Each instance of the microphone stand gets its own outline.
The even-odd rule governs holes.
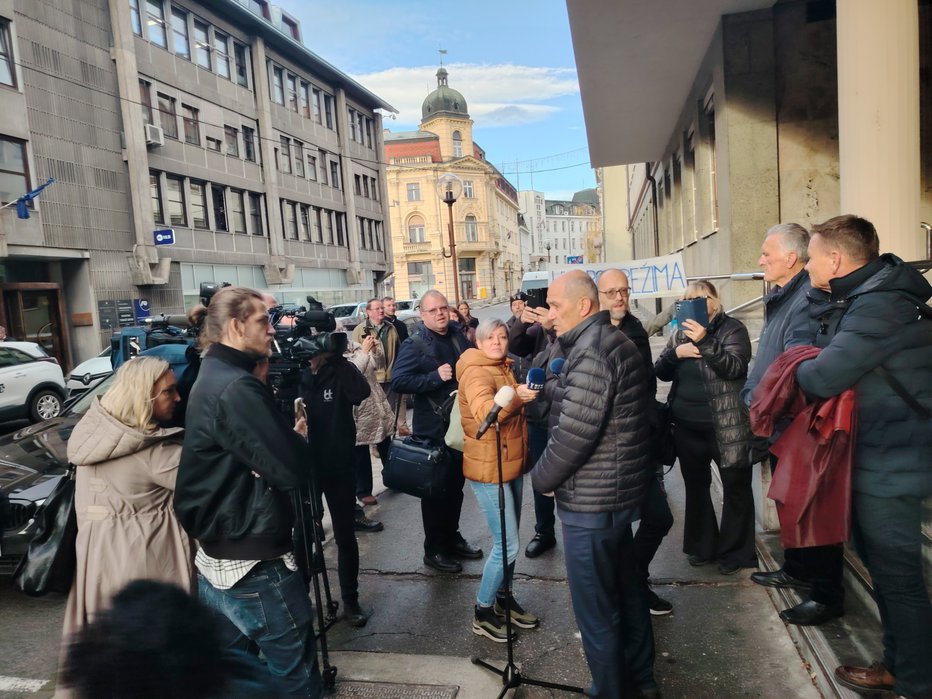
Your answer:
[[[529,685],[560,690],[573,693],[584,694],[583,688],[534,679],[524,676],[514,663],[512,620],[511,616],[512,584],[510,568],[507,558],[507,540],[505,514],[505,498],[503,474],[500,424],[497,420],[494,424],[496,437],[498,485],[498,496],[505,595],[504,603],[506,632],[507,663],[502,670],[475,655],[471,659],[472,663],[501,676],[503,688],[497,699],[502,699],[509,690],[524,685]]]

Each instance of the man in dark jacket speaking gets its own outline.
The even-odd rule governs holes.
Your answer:
[[[297,570],[292,549],[293,514],[288,491],[307,483],[311,456],[308,446],[276,410],[270,390],[253,374],[258,360],[268,356],[274,332],[264,301],[258,292],[240,287],[226,287],[213,296],[202,325],[201,344],[208,347],[187,405],[185,438],[176,483],[174,507],[183,528],[201,544],[196,560],[199,597],[221,614],[225,642],[232,647],[257,647],[263,654],[270,673],[280,680],[290,695],[317,699],[323,692],[317,660],[311,606],[302,575]]]
[[[654,643],[645,589],[640,579],[631,530],[651,478],[647,378],[644,363],[635,345],[611,325],[609,311],[600,311],[597,286],[585,272],[575,270],[558,278],[550,287],[547,299],[565,364],[544,389],[551,403],[550,436],[546,449],[532,471],[533,487],[541,493],[554,493],[562,526],[566,567],[574,610],[593,681],[587,696],[617,699],[657,691],[653,673]]]

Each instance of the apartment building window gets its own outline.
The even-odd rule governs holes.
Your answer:
[[[130,0],[129,3],[130,7],[131,21],[133,32],[137,35],[142,35],[139,4],[139,0]]]
[[[249,127],[243,126],[242,131],[244,150],[244,157],[247,161],[256,162],[255,130]]]
[[[246,217],[244,196],[244,192],[240,190],[231,189],[229,194],[230,202],[230,216],[234,233],[246,234]]]
[[[463,180],[463,194],[465,198],[474,198],[474,186],[473,181],[469,180]]]
[[[287,74],[287,90],[288,104],[287,102],[288,109],[297,113],[298,111],[298,95],[297,86],[298,82],[296,77],[291,74]]]
[[[339,171],[339,165],[337,161],[332,161],[329,163],[330,173],[330,183],[332,187],[337,189],[341,189]]]
[[[208,228],[207,207],[207,194],[206,183],[191,181],[189,189],[191,202],[190,201],[192,220],[193,227],[204,229]]]
[[[250,192],[248,196],[249,202],[249,210],[251,229],[252,234],[262,236],[266,235],[262,224],[261,205],[261,195]]]
[[[478,241],[478,223],[476,217],[472,215],[467,215],[465,219],[465,228],[466,240],[472,242]]]
[[[207,149],[218,153],[222,151],[222,143],[219,139],[212,137],[207,136],[205,140]]]
[[[293,153],[294,159],[293,163],[294,173],[297,177],[305,178],[303,143],[294,140],[293,147]]]
[[[225,151],[227,155],[239,157],[238,136],[238,130],[232,126],[226,125],[224,128]]]
[[[312,95],[311,103],[312,111],[312,118],[317,123],[322,123],[321,114],[321,91],[316,88],[312,88]]]
[[[297,225],[295,209],[295,204],[286,200],[282,200],[282,212],[283,238],[297,240]]]
[[[167,42],[164,13],[162,4],[162,0],[146,0],[146,24],[148,28],[148,39],[153,43],[163,48],[167,48]]]
[[[335,244],[334,231],[333,227],[332,212],[328,210],[324,209],[321,214],[324,223],[324,227],[326,234],[326,238],[330,245]],[[342,246],[342,239],[339,244]]]
[[[228,231],[225,196],[224,189],[216,185],[211,185],[211,196],[214,220],[216,230],[221,231]]]
[[[327,128],[332,130],[334,129],[333,118],[333,103],[334,101],[332,96],[328,94],[324,94],[323,98],[324,104],[324,115],[325,119],[324,122]]]
[[[300,113],[305,118],[310,118],[310,84],[302,80],[300,83],[300,91],[299,95],[300,105]]]
[[[279,104],[285,105],[284,94],[284,72],[282,68],[273,65],[272,72],[273,76],[272,87],[273,92],[272,97],[273,101]]]
[[[461,133],[458,131],[454,131],[452,135],[453,145],[453,156],[458,158],[463,156],[463,147]]]
[[[283,15],[282,20],[282,25],[286,28],[286,32],[296,41],[300,42],[300,38],[297,23]]]
[[[408,183],[406,187],[407,193],[407,201],[420,201],[421,198],[420,193],[420,187],[419,183]]]
[[[358,141],[360,144],[364,144],[364,130],[365,118],[363,114],[357,112],[357,123]]]
[[[160,124],[165,136],[174,139],[178,139],[177,119],[175,103],[175,99],[161,93],[157,93],[158,107],[160,114]]]
[[[300,217],[301,239],[311,242],[311,236],[308,206],[302,204],[300,207]]]
[[[348,118],[350,129],[350,137],[353,142],[359,140],[357,134],[356,111],[350,107],[348,110]]]
[[[369,148],[373,148],[372,129],[372,120],[367,118],[365,121],[366,141]]]
[[[178,225],[182,226],[186,225],[184,185],[183,179],[179,177],[169,176],[166,179],[167,209],[168,217],[170,225]]]
[[[307,157],[307,177],[313,181],[317,181],[317,159],[314,155],[308,154]]]
[[[152,111],[150,85],[147,81],[139,80],[140,94],[140,104],[145,124],[154,124]]]
[[[247,49],[244,45],[234,42],[234,60],[236,75],[236,82],[241,86],[248,88],[248,74]]]
[[[424,282],[429,282],[432,275],[432,269],[431,262],[427,261],[422,262],[408,262],[407,269],[409,278],[419,278],[415,281]]]
[[[198,110],[187,105],[182,104],[182,110],[185,142],[196,145],[200,145],[199,128]]]
[[[362,177],[363,195],[367,198],[371,198],[370,195],[369,179],[366,175]]]
[[[213,47],[217,73],[223,77],[230,79],[231,77],[230,59],[228,51],[228,45],[229,37],[225,34],[214,30],[214,34]]]
[[[173,39],[173,49],[175,54],[181,56],[186,59],[190,60],[190,49],[188,33],[187,14],[176,7],[171,7],[171,24]]]
[[[15,75],[11,41],[8,22],[0,21],[0,83],[15,87]]]
[[[358,175],[354,175],[355,189],[355,194],[360,197],[362,194],[361,180],[362,180],[361,176],[357,174]]]
[[[377,251],[381,252],[383,250],[382,245],[382,241],[381,222],[374,222],[375,236],[376,247]]]
[[[327,214],[332,214],[335,220],[334,225],[336,229],[337,240],[337,244],[341,247],[348,245],[348,239],[346,236],[346,230],[343,213],[336,212],[334,215],[331,211]]]
[[[357,217],[358,229],[360,242],[359,244],[361,249],[365,250],[367,248],[366,243],[366,234],[365,227],[366,221],[361,217]]]
[[[371,220],[367,219],[366,224],[370,251],[375,249],[375,222]]]
[[[280,145],[279,168],[283,173],[291,173],[292,169],[290,149],[290,139],[283,136],[280,139],[281,147]]]
[[[419,216],[413,216],[409,219],[408,226],[408,243],[421,243],[426,242],[425,227],[424,220]]]
[[[209,26],[201,21],[195,19],[193,23],[194,30],[193,34],[194,38],[195,52],[195,62],[200,66],[208,70],[212,70],[211,55],[211,51],[209,39]]]
[[[318,243],[322,243],[324,242],[320,208],[316,207],[312,207],[312,223],[314,231],[314,240]]]
[[[328,184],[327,179],[327,153],[323,150],[319,150],[319,161],[321,166],[319,170],[319,178],[321,183],[325,185]]]
[[[271,17],[269,12],[267,0],[249,0],[249,7],[251,11],[261,17],[268,19]]]
[[[164,214],[162,206],[160,179],[158,173],[150,173],[150,195],[152,203],[153,215],[153,219],[155,223],[164,225]],[[6,173],[4,173],[4,181],[6,178]],[[4,193],[4,202],[6,195]]]

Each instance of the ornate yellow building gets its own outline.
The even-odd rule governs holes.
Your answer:
[[[443,174],[452,173],[461,179],[463,192],[452,208],[459,275],[459,299],[506,297],[520,286],[520,244],[518,228],[518,200],[516,190],[494,166],[486,160],[484,151],[473,141],[471,121],[463,95],[447,85],[447,70],[442,67],[437,72],[438,88],[428,95],[422,106],[422,118],[419,131],[396,133],[385,130],[384,137],[394,270],[394,295],[399,298],[414,298],[433,288],[441,290],[452,303],[455,296],[448,233],[448,207],[443,201],[438,180]]]

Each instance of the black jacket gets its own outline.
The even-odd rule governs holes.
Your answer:
[[[657,384],[653,366],[653,359],[648,335],[640,320],[629,311],[625,315],[618,327],[636,346],[643,360],[647,374],[648,390],[651,398],[655,397]]]
[[[747,328],[739,321],[722,312],[710,321],[706,336],[697,344],[701,357],[697,360],[681,360],[676,357],[675,347],[689,341],[681,330],[674,334],[654,365],[657,379],[674,382],[670,392],[675,392],[678,370],[682,361],[698,361],[703,384],[711,406],[716,439],[721,457],[720,468],[751,466],[751,449],[755,443],[751,434],[748,409],[740,395],[746,379],[751,353],[751,345]]]
[[[605,512],[629,509],[640,505],[653,472],[650,462],[650,429],[647,412],[648,393],[645,368],[636,346],[610,323],[609,314],[606,310],[591,316],[557,339],[556,343],[565,355],[565,365],[555,381],[548,381],[548,396],[551,400],[550,438],[544,453],[532,471],[533,487],[539,492],[554,492],[559,506],[565,510],[581,512]],[[560,355],[553,347],[549,358]]]
[[[211,347],[202,362],[200,372],[189,398],[185,435],[174,495],[175,512],[187,533],[198,540],[208,554],[215,558],[241,560],[264,560],[276,558],[291,550],[293,515],[288,490],[306,483],[311,455],[305,442],[277,410],[269,389],[252,374],[254,360],[235,349],[218,344]]]
[[[406,324],[395,316],[390,316],[386,315],[384,319],[385,321],[390,323],[396,330],[399,339],[399,343],[407,339],[409,335],[408,329]]]
[[[314,466],[323,474],[341,471],[354,471],[356,428],[352,408],[362,403],[370,394],[369,384],[353,363],[340,356],[330,358],[319,367],[317,374],[313,374],[309,368],[303,370],[301,380],[301,394],[305,401],[308,415],[308,438],[315,457]]]

